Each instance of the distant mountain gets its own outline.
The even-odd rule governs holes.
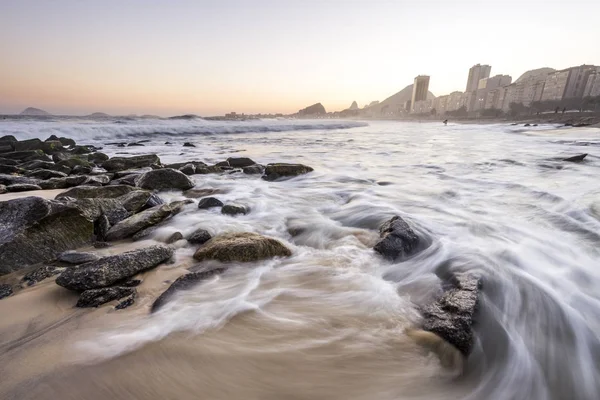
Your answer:
[[[391,96],[387,98],[383,101],[375,104],[372,103],[364,110],[368,112],[368,114],[374,115],[381,114],[383,110],[391,111],[396,112],[399,110],[404,108],[406,102],[412,100],[413,85],[411,84],[406,87],[400,91]],[[432,92],[428,92],[427,99],[429,100],[436,99]]]
[[[302,116],[326,114],[326,111],[324,107],[321,103],[317,103],[298,111],[298,115]]]
[[[357,110],[359,109],[358,105],[356,101],[353,101],[351,105],[348,109],[349,110]]]
[[[110,118],[111,116],[105,113],[100,112],[96,112],[87,116],[87,117],[92,118]]]
[[[150,119],[160,119],[160,117],[156,115],[150,115],[147,114],[143,115],[139,118]]]
[[[50,116],[51,114],[43,110],[37,108],[29,107],[20,113],[20,115],[29,116]]]
[[[189,120],[198,118],[202,118],[200,116],[193,114],[188,114],[184,115],[174,116],[168,118],[168,119],[173,120]]]
[[[555,69],[547,67],[543,67],[545,68],[541,68],[527,71],[520,76],[514,83],[516,83],[530,79],[535,78],[544,78],[549,74],[556,71]]]

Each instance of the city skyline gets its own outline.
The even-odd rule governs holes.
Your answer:
[[[361,108],[372,101],[381,101],[411,83],[416,75],[432,75],[430,90],[437,96],[465,90],[465,71],[477,62],[492,65],[495,71],[516,77],[528,70],[545,66],[559,70],[575,65],[600,63],[600,50],[594,43],[597,33],[593,23],[579,23],[577,19],[600,11],[600,5],[590,1],[578,1],[566,10],[557,2],[546,2],[542,8],[537,2],[467,1],[450,5],[440,2],[417,4],[402,2],[318,2],[285,2],[257,1],[251,10],[234,1],[216,2],[178,1],[170,7],[156,1],[124,1],[117,6],[98,2],[7,0],[0,4],[3,64],[0,68],[0,113],[17,113],[28,107],[38,107],[53,113],[82,115],[100,111],[112,114],[155,114],[163,116],[180,114],[219,115],[232,111],[251,113],[291,113],[320,101],[327,110],[343,110],[356,100]],[[560,22],[577,40],[556,34],[552,22]],[[509,27],[524,25],[533,35],[516,33]],[[419,31],[418,40],[407,39],[406,33]],[[429,28],[424,30],[419,27],[425,14]],[[491,8],[496,16],[489,18]]]

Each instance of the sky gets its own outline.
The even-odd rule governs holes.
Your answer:
[[[190,113],[206,116],[235,111],[239,113],[291,113],[320,101],[328,111],[343,110],[356,100],[360,107],[374,100],[382,100],[409,85],[418,74],[431,75],[430,90],[437,96],[457,90],[464,91],[469,68],[476,63],[492,65],[492,74],[509,74],[515,79],[527,70],[542,67],[564,68],[584,64],[600,64],[600,0],[594,0],[504,0],[405,1],[401,0],[320,0],[244,0],[96,0],[0,0],[0,114],[17,113],[30,106],[44,109],[55,114],[81,115],[96,112],[115,114],[153,114],[164,116]]]

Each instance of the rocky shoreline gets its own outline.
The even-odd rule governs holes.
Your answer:
[[[236,174],[259,175],[267,182],[276,182],[312,172],[312,168],[306,165],[281,163],[263,165],[245,157],[232,157],[211,166],[199,161],[163,165],[157,154],[110,158],[96,147],[78,145],[73,139],[52,136],[44,141],[37,139],[19,141],[13,136],[0,137],[0,193],[22,193],[22,197],[4,201],[0,194],[0,255],[3,261],[0,267],[0,283],[4,274],[20,275],[19,284],[0,284],[0,298],[18,295],[19,290],[51,278],[61,287],[79,294],[76,307],[96,307],[115,301],[114,308],[120,310],[133,305],[137,296],[138,274],[156,268],[172,259],[174,252],[173,244],[184,240],[185,246],[197,246],[193,257],[200,265],[200,270],[181,276],[152,303],[151,312],[159,311],[177,291],[188,290],[208,278],[225,272],[230,261],[242,263],[292,255],[292,251],[281,240],[249,232],[233,232],[211,237],[210,232],[200,229],[185,237],[179,232],[172,234],[164,243],[103,257],[91,252],[79,252],[80,247],[91,246],[100,249],[112,246],[112,242],[140,240],[149,236],[155,228],[186,208],[201,211],[219,207],[222,213],[233,218],[253,211],[244,204],[224,203],[205,190],[195,189],[193,176],[209,174]],[[467,274],[452,274],[442,279],[444,283],[435,301],[422,310],[423,321],[420,328],[435,333],[467,357],[474,345],[473,325],[475,321],[481,281],[480,277]],[[420,236],[398,215],[381,225],[379,241],[373,249],[389,262],[400,262],[415,255],[429,246],[430,239]],[[30,190],[65,190],[51,200],[27,195]],[[188,199],[166,203],[158,194],[163,191],[178,191]],[[206,261],[219,263],[218,267],[201,267]]]

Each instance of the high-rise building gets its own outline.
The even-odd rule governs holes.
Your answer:
[[[411,103],[411,111],[414,112],[414,106],[416,102],[425,100],[427,99],[430,77],[423,75],[418,75],[414,80],[412,96]]]
[[[463,94],[463,92],[456,91],[449,94],[447,104],[446,111],[454,111],[458,110],[461,106],[461,101]]]
[[[597,67],[590,65],[581,65],[581,66],[569,68],[570,73],[567,82],[564,94],[564,98],[583,98],[585,90],[589,75],[594,71],[595,71]]]
[[[478,89],[479,81],[490,76],[491,66],[478,64],[470,68],[468,78],[466,89],[466,92],[470,92],[474,91]]]
[[[557,71],[548,75],[546,79],[541,98],[541,101],[554,101],[561,100],[564,98],[569,77],[570,73],[570,68],[565,70]]]
[[[593,97],[600,96],[600,66],[596,70],[591,72],[588,78],[584,93],[584,97]]]
[[[512,81],[512,77],[508,75],[497,75],[490,78],[486,78],[480,79],[474,98],[469,111],[475,111],[480,110],[486,108],[487,98],[489,92],[498,88],[501,87],[510,85]]]

